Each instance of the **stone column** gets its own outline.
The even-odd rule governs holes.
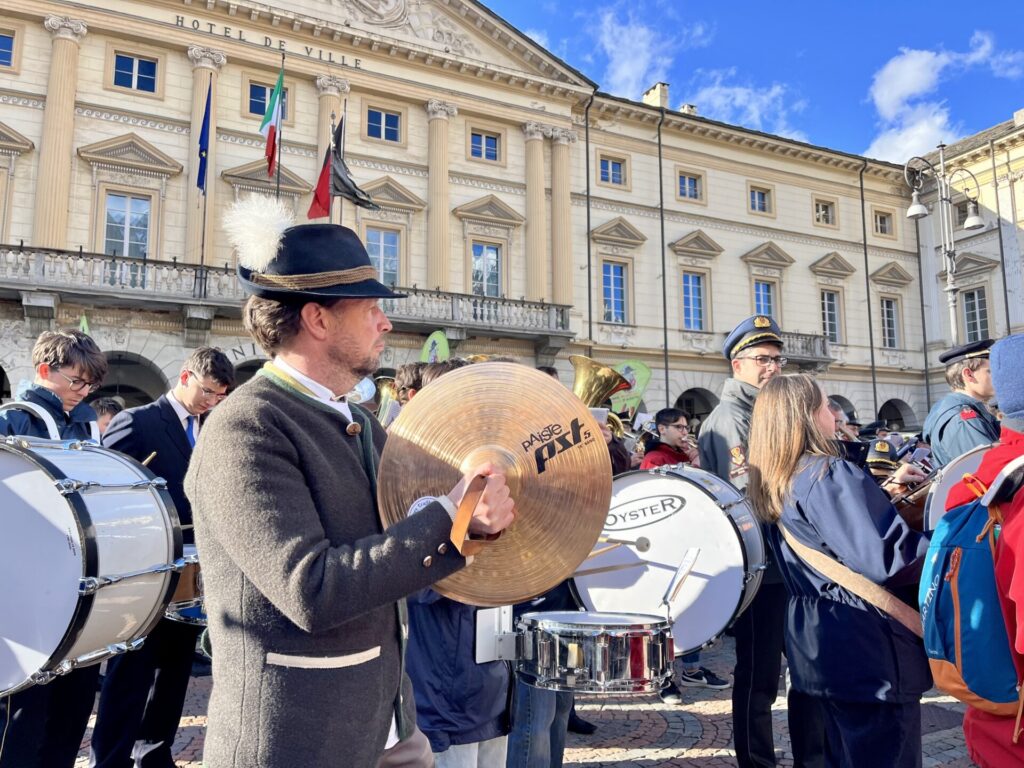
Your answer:
[[[43,27],[52,34],[52,43],[46,100],[44,115],[34,213],[33,245],[45,248],[67,249],[68,212],[70,208],[70,188],[72,172],[75,102],[77,88],[79,45],[88,30],[85,21],[50,15],[44,19]]]
[[[457,108],[451,104],[432,98],[425,106],[428,116],[428,163],[427,250],[428,254],[427,271],[427,288],[432,289],[450,290],[450,216],[448,168],[449,163],[448,144],[448,129],[449,119],[457,114]]]
[[[532,301],[551,300],[547,276],[547,247],[548,235],[545,193],[545,180],[543,156],[544,138],[552,133],[550,128],[534,122],[523,124],[526,146],[526,234],[525,239],[527,283],[527,299]]]
[[[213,251],[213,235],[217,213],[215,198],[217,174],[216,153],[217,119],[217,87],[219,70],[227,63],[226,55],[221,51],[191,44],[186,52],[193,66],[192,103],[188,158],[189,174],[187,187],[185,263],[202,263],[213,266],[211,259]],[[211,84],[211,103],[206,174],[206,224],[204,253],[203,220],[203,197],[197,186],[199,154],[198,149],[205,111],[207,91]]]
[[[318,179],[326,151],[331,146],[332,128],[332,114],[335,124],[342,119],[343,115],[341,104],[342,95],[346,96],[350,91],[350,85],[348,80],[329,74],[317,75],[315,82],[318,95],[317,164],[317,179]],[[329,221],[334,222],[340,221],[341,199],[332,199],[331,213]]]
[[[573,290],[573,262],[571,221],[570,145],[575,143],[578,139],[576,132],[569,129],[557,128],[552,130],[552,163],[551,180],[552,200],[551,204],[552,216],[552,277],[553,281],[552,302],[559,304],[572,305],[574,301]]]

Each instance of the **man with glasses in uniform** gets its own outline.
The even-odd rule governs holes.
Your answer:
[[[33,383],[23,382],[14,402],[6,405],[0,414],[0,436],[20,435],[39,438],[57,437],[63,440],[84,440],[92,437],[96,412],[83,400],[101,386],[108,369],[106,357],[92,338],[77,330],[58,330],[41,333],[33,347],[32,358],[35,374]],[[0,733],[3,737],[3,746],[0,750],[0,768],[72,768],[92,710],[98,678],[98,665],[75,669],[45,685],[36,685],[0,701]]]
[[[91,767],[96,768],[122,768],[133,764],[138,768],[173,768],[172,747],[187,693],[196,641],[203,627],[164,618],[153,629],[142,648],[108,661],[91,742]],[[197,348],[182,365],[173,389],[151,404],[123,411],[113,418],[103,438],[104,446],[148,463],[149,469],[165,480],[182,526],[183,543],[194,543],[191,508],[183,489],[183,481],[205,415],[223,400],[234,383],[234,368],[226,356],[214,347]]]
[[[732,705],[734,744],[739,768],[764,768],[776,765],[771,710],[777,695],[784,647],[784,621],[788,600],[785,585],[769,553],[769,562],[756,597],[733,625],[737,659],[734,671]],[[743,491],[748,481],[748,440],[752,410],[760,388],[785,367],[787,360],[781,353],[783,345],[780,326],[769,316],[757,315],[743,321],[727,337],[722,352],[732,368],[732,377],[724,382],[720,401],[701,427],[698,443],[701,466]],[[823,766],[824,726],[821,714],[813,699],[791,689],[788,698],[788,720],[795,766]]]

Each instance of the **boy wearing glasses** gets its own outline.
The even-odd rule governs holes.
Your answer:
[[[24,383],[18,392],[16,401],[0,412],[0,436],[20,435],[41,438],[50,438],[52,429],[60,439],[79,440],[91,438],[96,414],[83,400],[101,385],[109,366],[104,354],[90,337],[77,330],[58,330],[41,333],[31,352],[36,375],[32,384]],[[49,684],[32,686],[0,702],[0,732],[6,724],[3,749],[0,753],[0,768],[72,768],[92,710],[98,678],[98,665],[92,665],[58,677]]]
[[[688,417],[683,411],[675,408],[666,408],[658,411],[655,416],[655,423],[658,433],[658,440],[647,448],[640,466],[641,471],[662,466],[683,463],[700,466],[695,444],[691,441]]]
[[[106,358],[93,339],[78,330],[44,331],[37,339],[32,352],[32,360],[35,371],[33,383],[24,382],[19,389],[14,403],[8,404],[0,414],[0,436],[19,435],[44,438],[52,438],[51,428],[56,431],[56,438],[68,440],[85,440],[93,437],[92,423],[98,418],[92,407],[84,403],[85,398],[100,387],[109,367]]]
[[[120,768],[133,764],[142,768],[174,765],[171,750],[186,696],[195,644],[202,627],[162,618],[139,650],[110,659],[99,700],[96,722],[91,741],[91,765],[95,768]],[[234,367],[225,355],[214,347],[197,348],[182,365],[173,389],[153,403],[116,414],[103,437],[104,446],[142,461],[154,454],[147,467],[165,480],[183,528],[182,536],[184,544],[194,543],[191,508],[183,489],[183,482],[204,415],[225,399],[234,382]]]

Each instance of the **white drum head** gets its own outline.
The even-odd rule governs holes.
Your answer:
[[[0,687],[0,693],[21,684],[43,668],[58,648],[74,618],[79,601],[78,584],[84,573],[85,555],[82,550],[83,535],[77,518],[68,502],[55,488],[51,476],[23,454],[10,448],[0,447],[0,585]]]
[[[619,476],[614,480],[611,507],[602,537],[634,542],[636,546],[622,545],[584,561],[573,581],[586,608],[591,611],[667,615],[670,619],[677,656],[693,651],[720,635],[736,615],[742,597],[745,577],[744,551],[732,520],[698,484],[675,474],[661,475],[634,473]],[[689,549],[696,550],[693,566],[667,612],[663,599]],[[609,545],[600,541],[594,548],[598,551]],[[585,575],[587,571],[607,568],[604,572]]]
[[[924,515],[926,530],[933,530],[939,521],[946,513],[946,501],[951,490],[962,481],[964,475],[977,472],[984,456],[992,446],[986,445],[977,447],[957,457],[941,468],[933,481],[926,498]]]

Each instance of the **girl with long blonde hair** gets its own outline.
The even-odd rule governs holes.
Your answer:
[[[922,642],[904,626],[811,568],[785,543],[780,526],[800,543],[827,555],[912,603],[927,540],[907,526],[882,490],[860,466],[842,458],[834,441],[835,422],[824,393],[813,378],[803,373],[773,377],[761,390],[753,409],[749,443],[750,476],[747,491],[758,517],[769,524],[769,540],[789,593],[785,630],[786,652],[793,688],[819,700],[826,723],[826,764],[838,768],[859,768],[876,765],[891,768],[920,768],[922,762],[920,697],[932,684]]]

